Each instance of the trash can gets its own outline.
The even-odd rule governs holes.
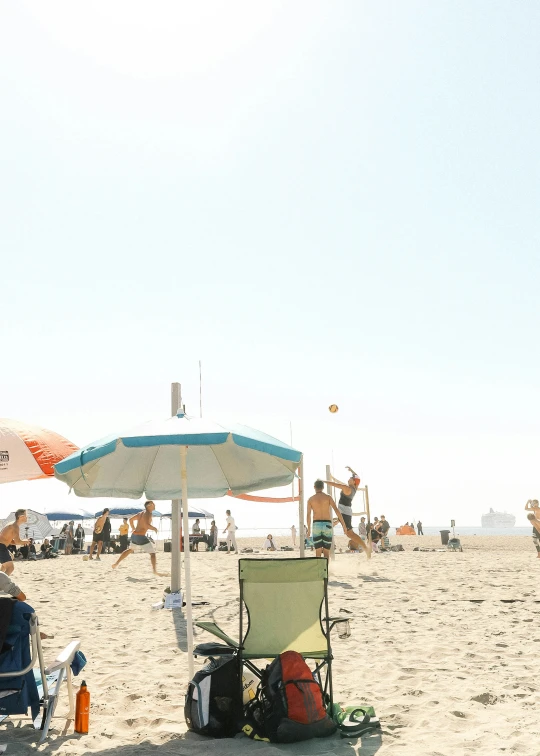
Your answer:
[[[449,538],[450,530],[441,530],[440,532],[442,545],[447,545],[449,540]]]
[[[171,552],[171,543],[172,543],[169,539],[168,541],[164,541],[164,552],[169,553]]]

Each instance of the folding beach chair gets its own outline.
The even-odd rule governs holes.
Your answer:
[[[293,650],[314,663],[314,675],[321,685],[326,703],[333,704],[331,630],[335,625],[348,619],[329,617],[328,596],[328,561],[323,558],[305,558],[301,559],[239,559],[240,602],[239,641],[235,641],[212,622],[195,622],[197,626],[215,635],[227,644],[200,644],[195,650],[195,655],[214,656],[233,654],[239,658],[241,671],[245,665],[260,678],[261,670],[253,663],[257,660],[269,660],[288,650]],[[243,607],[245,607],[249,623],[244,635]]]
[[[4,637],[0,641],[0,723],[12,715],[26,717],[30,708],[35,729],[41,730],[40,744],[46,740],[52,717],[53,717],[62,683],[66,680],[69,703],[69,712],[66,719],[72,719],[75,713],[71,665],[80,645],[80,640],[73,640],[50,665],[45,665],[41,643],[38,618],[34,611],[28,604],[7,598],[0,598],[0,617],[5,618]],[[34,669],[37,662],[38,668]]]

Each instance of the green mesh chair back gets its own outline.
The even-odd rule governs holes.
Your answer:
[[[327,559],[240,559],[239,564],[240,594],[249,616],[249,624],[241,646],[243,659],[273,658],[285,651],[292,650],[302,654],[305,658],[326,659],[330,652],[328,640],[321,623],[321,608],[326,599],[327,573]],[[243,633],[240,627],[240,638]]]

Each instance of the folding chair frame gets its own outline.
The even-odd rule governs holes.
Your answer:
[[[269,656],[252,657],[252,655],[246,660],[243,655],[243,644],[249,630],[249,609],[244,601],[244,579],[240,577],[240,561],[253,561],[248,559],[239,561],[239,578],[240,594],[239,617],[239,643],[234,642],[213,623],[196,622],[195,625],[230,643],[229,647],[223,646],[218,652],[217,647],[214,655],[232,653],[239,659],[240,673],[245,665],[253,674],[260,679],[263,672],[252,662],[258,658],[265,659]],[[336,624],[348,621],[348,618],[330,618],[329,613],[328,590],[328,577],[323,579],[324,587],[324,596],[320,606],[324,603],[325,617],[320,617],[321,629],[326,641],[326,653],[324,657],[303,654],[304,658],[310,658],[316,661],[315,668],[313,672],[323,691],[323,696],[326,703],[331,706],[333,702],[332,663],[333,658],[330,640],[331,631]],[[245,604],[248,615],[248,624],[244,636],[243,608]],[[321,673],[326,665],[327,670],[324,682]],[[272,563],[282,561],[292,561],[288,559],[272,559]],[[241,694],[243,694],[242,683],[242,673],[240,679]]]
[[[71,663],[80,646],[79,638],[73,641],[61,652],[53,663],[46,667],[45,666],[40,634],[38,617],[34,611],[31,616],[29,622],[30,626],[31,660],[28,666],[22,670],[15,672],[0,673],[0,678],[6,678],[21,677],[33,670],[38,660],[40,670],[42,689],[42,698],[39,704],[43,707],[34,723],[34,728],[42,731],[39,742],[39,746],[46,740],[51,721],[55,711],[62,682],[66,679],[68,692],[69,710],[66,720],[73,719],[75,714],[75,703],[72,680]],[[48,688],[47,676],[58,673],[53,689]],[[0,723],[7,719],[9,715],[0,717]]]

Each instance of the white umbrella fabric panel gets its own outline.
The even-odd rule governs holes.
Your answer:
[[[36,540],[41,540],[52,534],[53,529],[49,521],[45,515],[34,511],[30,509],[26,509],[27,521],[19,526],[21,540],[32,538]],[[11,512],[6,519],[0,522],[0,530],[7,525],[15,521],[15,512]]]
[[[180,499],[182,494],[179,446],[187,446],[188,498],[210,498],[224,496],[229,489],[234,493],[246,493],[291,484],[301,458],[301,453],[272,437],[242,425],[221,426],[208,420],[179,415],[165,420],[147,423],[116,437],[109,437],[85,447],[54,466],[56,477],[68,484],[78,497],[112,497],[138,499],[144,495],[150,499]]]
[[[201,418],[192,418],[179,411],[177,416],[161,421],[147,423],[123,434],[91,444],[55,465],[55,476],[66,483],[80,497],[110,497],[138,499],[144,494],[150,499],[183,500],[184,533],[188,531],[189,498],[204,498],[223,497],[230,489],[235,495],[290,484],[303,458],[300,452],[270,436],[242,425],[223,426]],[[189,539],[184,538],[184,558],[186,581],[186,614],[189,675],[193,673],[193,641]],[[177,531],[173,535],[172,558],[179,569],[179,539]],[[174,573],[171,580],[171,590],[178,590],[177,577]]]

